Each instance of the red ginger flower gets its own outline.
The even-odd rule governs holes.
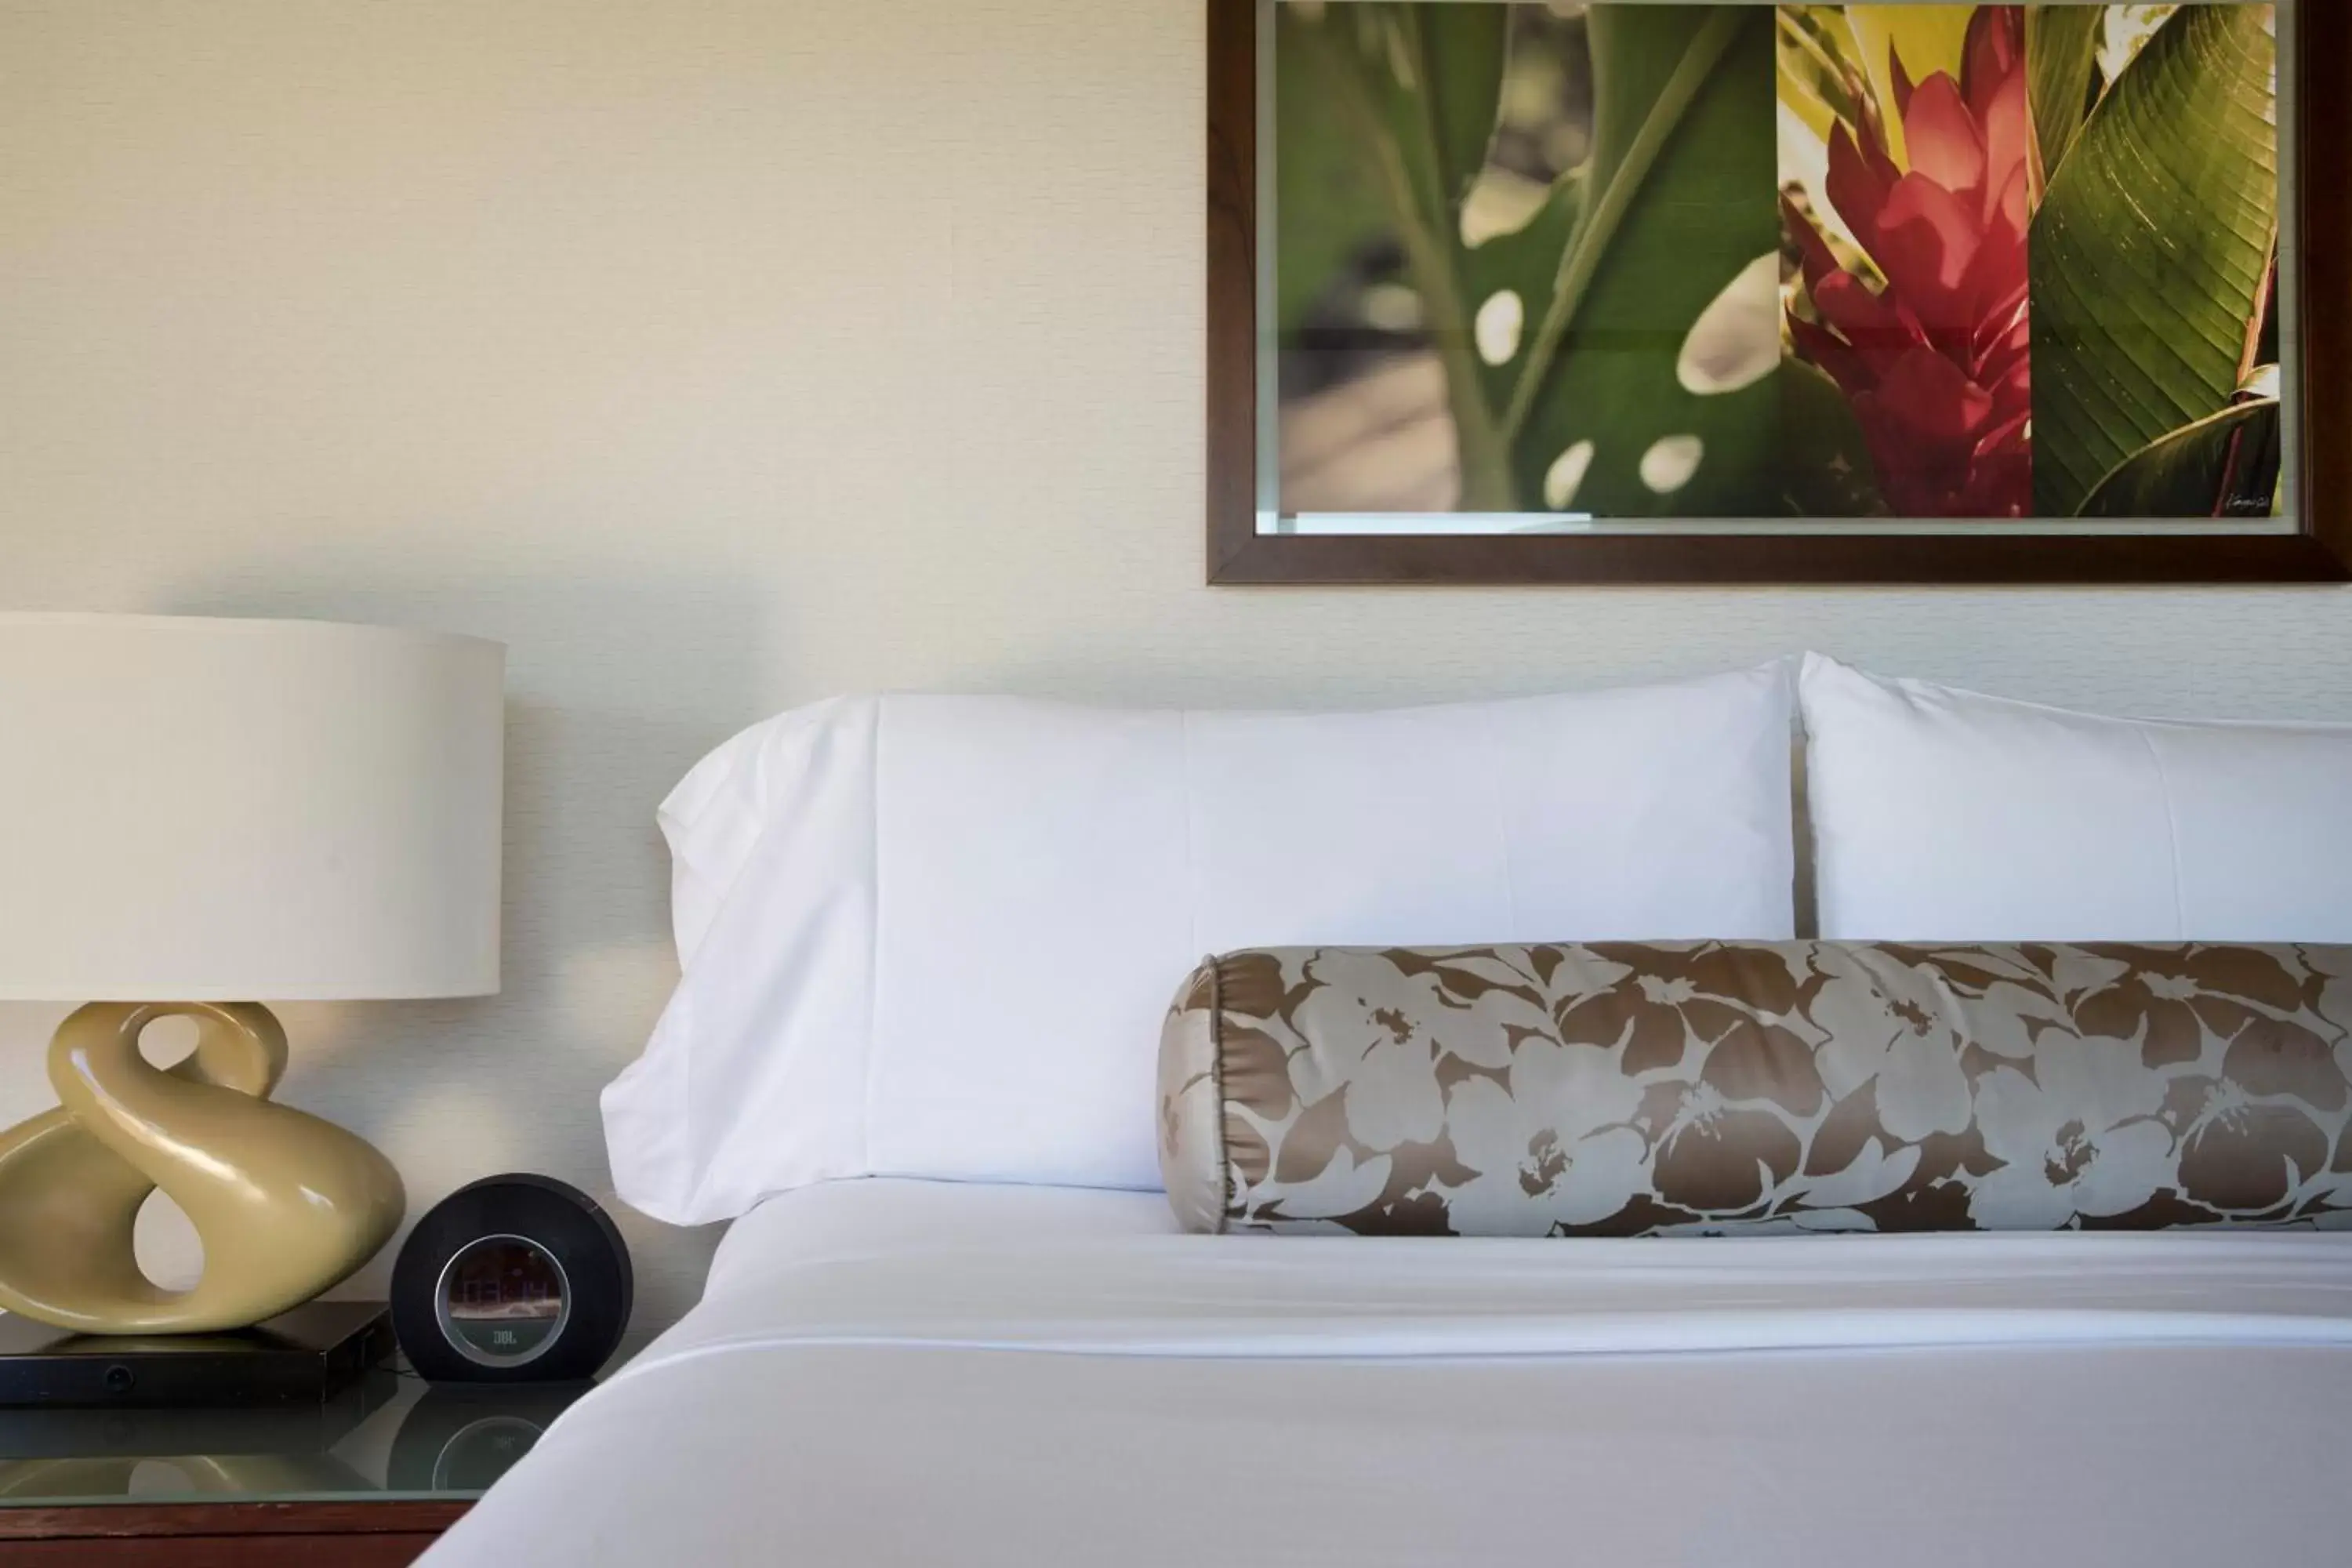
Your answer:
[[[1883,495],[1896,516],[2021,518],[2032,506],[2028,234],[2031,207],[2031,129],[2022,5],[1979,5],[1969,21],[1960,81],[1940,71],[1914,86],[1896,58],[1891,72],[1912,168],[1896,167],[1874,115],[1865,113],[1860,145],[1842,121],[1832,133],[1828,198],[1887,281],[1883,292],[1841,266],[1810,219],[1783,198],[1788,226],[1802,251],[1805,286],[1819,322],[1790,312],[1797,349],[1836,380],[1850,400],[1874,458]]]

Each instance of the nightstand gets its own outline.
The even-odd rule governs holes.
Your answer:
[[[589,1385],[434,1385],[381,1370],[322,1405],[227,1410],[0,1410],[0,1564],[269,1568],[332,1563],[337,1568],[387,1568],[414,1562]]]

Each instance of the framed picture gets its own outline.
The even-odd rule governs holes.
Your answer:
[[[1208,571],[1212,583],[2328,582],[2352,580],[2352,7],[2336,0],[2199,0],[2175,5],[1787,4],[1763,0],[1208,0]]]

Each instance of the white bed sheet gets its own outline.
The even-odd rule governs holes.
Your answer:
[[[2310,1563],[2344,1561],[2352,1524],[2352,1235],[1794,1237],[1578,1243],[1177,1236],[1160,1195],[872,1180],[815,1187],[765,1203],[730,1232],[699,1308],[565,1416],[427,1559],[433,1568],[569,1563],[1406,1563],[1554,1562],[1742,1565]]]

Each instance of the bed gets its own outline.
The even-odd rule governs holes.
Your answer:
[[[821,1184],[765,1202],[732,1228],[698,1309],[565,1416],[427,1559],[434,1568],[515,1563],[1401,1563],[1568,1560],[1612,1563],[1905,1564],[2316,1563],[2342,1558],[2341,1495],[2352,1477],[2352,1250],[2334,1236],[1981,1236],[1549,1242],[1178,1236],[1160,1194],[876,1179]]]
[[[649,1046],[603,1100],[617,1193],[643,1213],[681,1225],[731,1221],[700,1306],[568,1413],[430,1557],[435,1568],[546,1563],[1201,1563],[2188,1564],[2343,1562],[2352,1442],[2352,837],[2341,809],[2352,729],[2165,725],[2064,714],[1808,661],[1639,690],[1366,715],[1097,711],[986,699],[846,699],[780,716],[714,752],[664,805],[683,979]],[[1819,942],[1797,940],[1789,738],[1802,720]],[[2188,946],[1846,950],[1831,944],[1986,938]]]

